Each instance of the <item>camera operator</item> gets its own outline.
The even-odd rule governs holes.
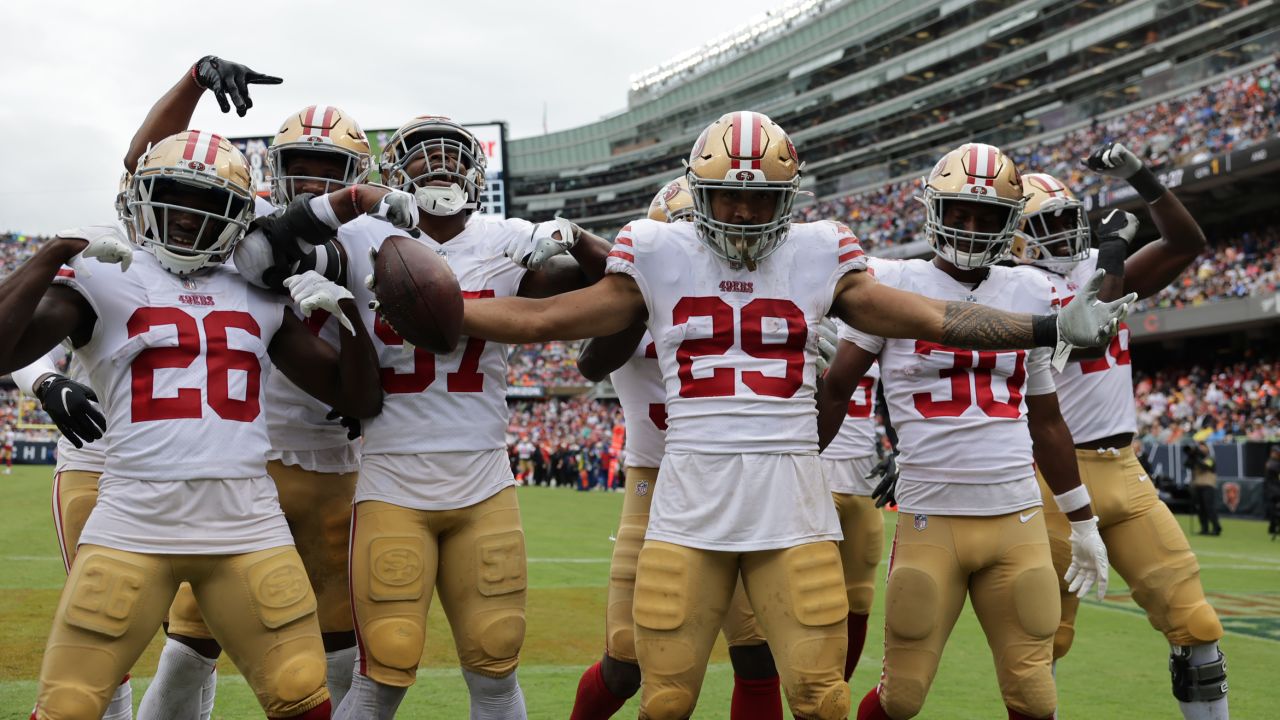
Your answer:
[[[1203,441],[1183,447],[1184,463],[1191,469],[1192,477],[1191,483],[1198,507],[1200,527],[1199,535],[1221,535],[1221,527],[1216,506],[1217,477],[1213,458],[1209,447]]]

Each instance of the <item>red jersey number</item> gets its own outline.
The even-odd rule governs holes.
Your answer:
[[[874,402],[872,390],[876,380],[872,377],[863,377],[855,389],[848,406],[847,418],[863,419],[870,418]]]
[[[973,351],[956,349],[917,339],[914,352],[921,355],[932,355],[936,353],[949,353],[953,358],[952,367],[938,370],[939,378],[950,379],[951,395],[949,399],[935,399],[930,392],[915,393],[912,398],[916,409],[924,418],[958,417],[975,404],[989,417],[1015,419],[1020,417],[1023,385],[1026,379],[1025,351]],[[992,372],[1001,356],[1014,356],[1014,368],[1007,378],[1008,401],[996,401],[992,387]]]
[[[137,308],[127,322],[128,336],[134,337],[158,326],[173,325],[177,334],[177,346],[146,348],[134,358],[131,365],[131,421],[138,422],[178,419],[197,419],[203,417],[202,392],[199,387],[179,388],[174,397],[158,398],[154,396],[154,374],[156,370],[188,368],[204,353],[207,373],[208,404],[221,419],[248,422],[256,420],[260,413],[260,392],[261,362],[253,352],[228,348],[228,329],[238,329],[261,339],[261,329],[251,314],[240,311],[212,311],[203,318],[204,336],[203,350],[199,325],[194,317],[179,308],[169,307]],[[230,397],[229,376],[231,370],[243,371],[245,379],[245,398],[241,400]]]
[[[380,371],[383,390],[390,395],[424,392],[436,379],[435,355],[426,350],[414,347],[414,368],[406,373],[397,372],[394,368],[382,367]],[[457,371],[446,373],[446,391],[460,393],[482,393],[484,376],[479,370],[479,365],[486,343],[483,339],[468,337]],[[380,314],[375,314],[374,333],[384,345],[391,347],[404,345],[404,341]],[[462,291],[463,298],[492,298],[496,293],[490,289],[476,291]]]
[[[804,348],[807,337],[807,325],[802,311],[791,300],[756,298],[742,307],[736,319],[734,307],[717,296],[681,298],[673,310],[673,324],[684,324],[694,317],[709,317],[711,324],[710,337],[685,339],[676,350],[681,397],[722,397],[735,395],[737,370],[729,367],[714,368],[706,377],[694,377],[693,362],[697,357],[725,355],[734,346],[734,325],[741,325],[741,350],[754,358],[780,360],[786,364],[782,377],[767,375],[759,371],[745,371],[741,373],[742,383],[758,395],[786,398],[792,397],[803,385]],[[765,318],[781,319],[786,325],[786,338],[781,342],[765,342],[763,328]]]

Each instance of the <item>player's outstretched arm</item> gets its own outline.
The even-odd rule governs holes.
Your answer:
[[[519,297],[464,300],[463,335],[511,344],[580,339],[612,335],[646,318],[647,312],[642,294],[634,280],[625,275],[613,274],[586,288],[542,299]]]
[[[56,237],[49,241],[32,257],[0,282],[0,374],[6,374],[30,364],[69,336],[79,345],[88,340],[96,317],[86,300],[73,289],[51,285],[58,270],[89,244],[83,239]]]
[[[846,340],[841,340],[837,346],[835,357],[818,387],[817,397],[818,413],[818,442],[820,451],[825,449],[836,436],[846,417],[852,395],[858,384],[876,359],[876,356]]]
[[[832,310],[835,315],[859,330],[882,337],[923,339],[965,349],[1013,349],[1054,346],[1061,342],[1074,346],[1096,346],[1105,343],[1115,332],[1134,298],[1132,294],[1108,303],[1096,302],[1096,296],[1104,274],[1099,272],[1083,287],[1075,299],[1056,316],[1012,313],[972,303],[936,300],[880,284],[869,273],[853,272],[843,276],[837,286]]]
[[[1168,285],[1205,249],[1206,241],[1201,228],[1177,197],[1160,183],[1154,174],[1138,157],[1119,142],[1112,142],[1099,148],[1082,162],[1093,172],[1127,181],[1145,202],[1161,237],[1141,248],[1124,263],[1125,291],[1137,292],[1139,298],[1149,297]],[[1101,298],[1112,299],[1104,288]]]
[[[633,355],[637,346],[643,337],[646,327],[643,322],[637,322],[620,332],[613,335],[593,338],[587,341],[582,348],[577,359],[577,365],[580,372],[585,378],[593,382],[599,382],[605,379],[609,374],[623,366]]]
[[[568,256],[561,254],[551,257],[535,265],[528,265],[530,271],[522,281],[519,296],[529,298],[543,298],[584,288],[604,278],[606,260],[612,246],[609,242],[567,221],[561,221],[571,228],[572,244],[559,252],[567,251]],[[563,235],[562,228],[551,236],[553,245]],[[531,256],[531,261],[538,256],[537,242],[533,244],[535,248]],[[539,229],[548,223],[538,225]]]
[[[338,349],[311,333],[290,309],[284,309],[284,321],[269,347],[271,359],[284,374],[304,391],[329,405],[341,415],[354,418],[371,418],[381,411],[382,393],[377,354],[353,300],[349,294],[336,302],[352,332],[341,331]]]
[[[187,129],[200,98],[206,89],[213,92],[222,112],[227,113],[233,104],[242,118],[253,104],[248,89],[249,84],[281,84],[282,79],[255,72],[243,65],[209,55],[202,58],[184,72],[178,82],[155,103],[132,139],[124,159],[125,170],[132,172],[149,145],[155,144],[164,138]]]

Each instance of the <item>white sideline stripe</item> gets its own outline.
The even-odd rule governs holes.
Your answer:
[[[1223,570],[1250,570],[1276,572],[1280,567],[1273,565],[1254,565],[1232,564],[1201,564],[1200,569]]]
[[[1217,551],[1213,551],[1193,550],[1194,554],[1213,557],[1219,557],[1265,563],[1271,563],[1280,566],[1280,558],[1275,558],[1263,555],[1253,555],[1242,553],[1236,553]]]

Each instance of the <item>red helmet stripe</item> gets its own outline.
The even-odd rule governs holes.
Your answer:
[[[208,137],[208,143],[204,161],[208,165],[213,165],[216,161],[219,144],[223,141],[221,137],[215,134],[210,134]]]
[[[333,125],[335,112],[334,108],[330,106],[325,106],[325,110],[322,122],[321,135],[327,137],[330,135],[330,129]]]
[[[310,134],[310,128],[314,126],[314,121],[316,110],[316,106],[309,106],[304,111],[304,115],[302,121],[303,128],[305,134]]]
[[[194,158],[196,146],[200,139],[200,131],[193,130],[188,133],[187,139],[182,158],[185,160],[190,160]]]
[[[749,113],[751,121],[751,158],[752,156],[751,167],[754,169],[760,169],[761,165],[760,159],[763,155],[762,142],[762,137],[763,133],[761,116],[756,113]]]

